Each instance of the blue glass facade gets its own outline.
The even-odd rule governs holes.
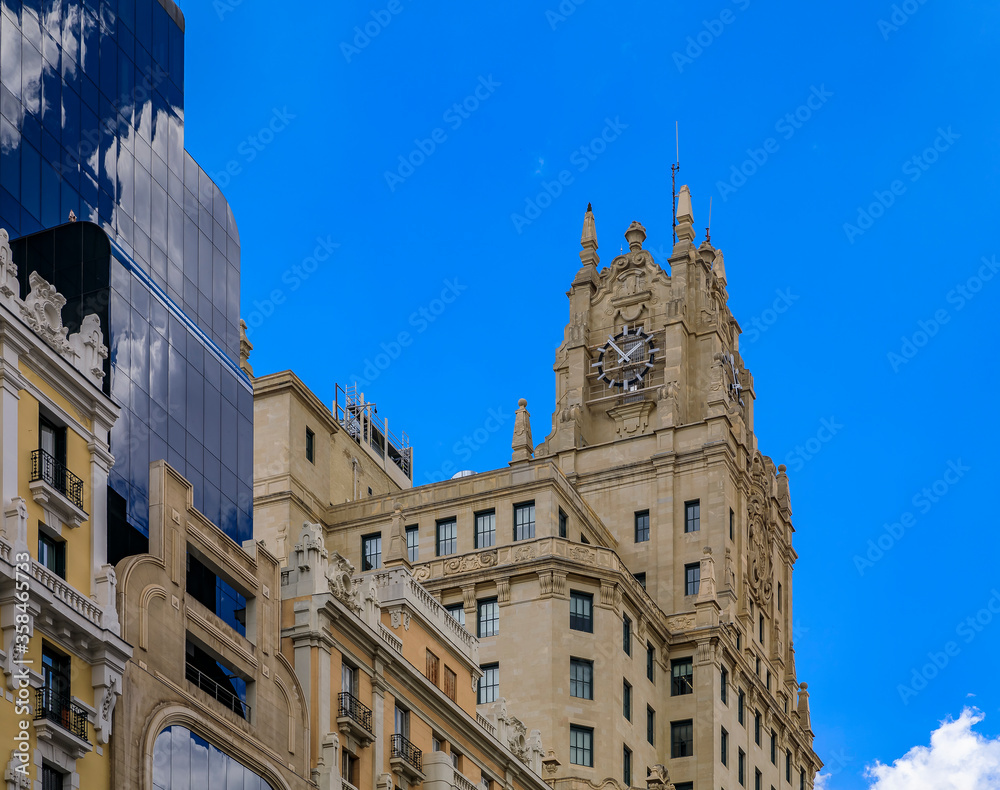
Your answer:
[[[190,790],[195,787],[201,790],[273,790],[272,785],[257,774],[202,738],[182,726],[174,725],[165,729],[158,735],[154,744],[152,778],[154,790]]]
[[[183,148],[183,16],[169,0],[0,0],[0,225],[19,238],[12,245],[25,293],[28,272],[36,269],[68,297],[63,320],[74,331],[85,311],[100,313],[110,352],[105,387],[123,408],[110,445],[116,460],[109,483],[120,499],[108,503],[113,516],[118,502],[132,528],[148,535],[148,464],[163,457],[195,485],[195,505],[239,542],[252,536],[252,387],[239,367],[239,238],[231,210],[221,192]],[[71,212],[82,221],[65,225]]]

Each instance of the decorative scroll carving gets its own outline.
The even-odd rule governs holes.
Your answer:
[[[70,353],[71,349],[67,338],[68,328],[63,326],[61,311],[66,302],[65,297],[35,271],[29,275],[30,292],[21,307],[22,316],[27,324],[47,343],[63,355]]]
[[[498,604],[504,604],[509,603],[510,597],[510,587],[509,578],[499,578],[496,580]]]
[[[482,552],[478,554],[471,554],[444,561],[444,574],[454,574],[494,567],[497,563],[497,553],[495,549],[494,550]]]
[[[355,613],[360,614],[362,609],[359,585],[352,579],[355,569],[352,563],[337,552],[333,552],[326,575],[331,593]],[[305,539],[305,531],[302,538]]]

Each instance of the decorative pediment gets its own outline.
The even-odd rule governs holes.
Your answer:
[[[61,311],[67,300],[56,289],[36,272],[32,272],[29,276],[30,291],[27,297],[21,305],[21,314],[26,323],[47,343],[64,356],[69,355],[72,350],[67,338],[68,328],[63,326]]]

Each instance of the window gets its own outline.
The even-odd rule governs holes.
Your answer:
[[[56,462],[65,466],[66,462],[66,428],[48,420],[44,417],[39,417],[39,433],[40,443],[39,448],[46,453]]]
[[[439,677],[439,669],[440,663],[438,657],[428,649],[426,652],[426,676],[433,684],[438,685]]]
[[[690,756],[693,754],[693,720],[685,720],[671,723],[671,758],[678,758]]]
[[[635,512],[635,543],[648,542],[650,538],[649,523],[649,510]]]
[[[720,734],[720,760],[724,766],[728,766],[728,739],[729,735],[727,730],[723,727]]]
[[[419,526],[410,526],[405,529],[407,552],[408,560],[412,563],[418,561],[419,555]]]
[[[69,705],[71,690],[70,682],[71,674],[70,658],[43,643],[42,656],[42,678],[46,701],[46,707],[51,710]]]
[[[632,779],[632,752],[627,746],[623,746],[623,782],[626,787],[631,787]]]
[[[593,700],[593,661],[575,658],[570,658],[570,691],[571,697]]]
[[[315,464],[315,433],[310,429],[306,427],[305,446],[305,452],[307,460]]]
[[[568,531],[568,516],[559,508],[558,515],[558,534],[560,538],[566,538]]]
[[[533,501],[529,503],[519,504],[514,506],[514,539],[515,541],[535,538],[535,506]]]
[[[449,667],[445,666],[444,671],[444,692],[450,699],[455,700],[457,692],[457,674]]]
[[[769,692],[771,689],[771,671],[767,669],[766,674],[766,688]]]
[[[359,760],[348,752],[346,749],[341,749],[341,775],[347,782],[356,786],[359,781],[358,772],[359,764]]]
[[[593,596],[589,594],[573,591],[571,591],[570,608],[570,629],[591,633],[593,632]]]
[[[628,721],[632,721],[632,687],[627,680],[623,680],[623,716]]]
[[[765,619],[763,614],[759,614],[759,640],[761,645],[763,646],[765,641]]]
[[[700,563],[685,565],[685,596],[697,595],[700,587]]]
[[[761,667],[761,660],[759,656],[755,660],[755,671],[757,676],[760,677]]]
[[[655,711],[647,705],[646,732],[647,741],[652,745],[655,745]]]
[[[791,750],[786,750],[786,769],[785,774],[786,778],[786,782],[791,783],[792,779],[792,754]]]
[[[432,735],[432,751],[437,752],[442,751],[442,740],[435,735]]]
[[[745,786],[745,773],[746,753],[741,749],[739,749],[738,756],[738,780],[741,786]]]
[[[781,613],[783,606],[783,596],[782,592],[783,590],[781,582],[777,582],[777,593],[776,597],[777,605],[777,610]]]
[[[776,732],[772,729],[770,739],[770,757],[772,764],[777,765],[777,736]]]
[[[755,779],[754,790],[761,790],[762,786],[762,775],[759,769],[755,769]]]
[[[456,553],[457,549],[457,522],[452,519],[437,522],[437,556],[446,556]]]
[[[641,587],[645,590],[647,585],[647,574],[644,572],[634,574],[634,577]]]
[[[671,696],[687,695],[693,693],[693,661],[691,657],[671,661],[672,678],[671,681]]]
[[[761,715],[759,711],[756,710],[754,718],[754,736],[755,742],[759,747],[761,744]]]
[[[58,770],[47,764],[43,764],[42,771],[42,790],[62,790],[64,783],[64,777]],[[17,782],[13,782],[15,787]],[[18,774],[12,774],[14,777]]]
[[[381,568],[381,534],[362,536],[362,571],[369,571]]]
[[[495,512],[493,510],[475,514],[475,548],[487,548],[495,545]]]
[[[735,516],[734,511],[730,508],[729,515],[729,537],[731,541],[734,540],[734,524]]]
[[[493,702],[498,698],[499,680],[499,664],[495,663],[494,664],[484,665],[480,667],[483,673],[478,685],[477,704],[483,704]]]
[[[685,503],[685,533],[688,533],[700,531],[700,500],[694,500]]]
[[[394,711],[394,734],[401,735],[408,740],[410,731],[410,711],[396,705]]]
[[[632,621],[627,615],[623,613],[623,628],[622,632],[623,650],[626,655],[631,655],[631,627]]]
[[[647,677],[651,682],[655,682],[655,677],[654,673],[655,665],[655,650],[651,644],[647,642],[646,651],[646,671]]]
[[[499,631],[499,613],[498,600],[495,598],[480,600],[477,605],[477,637],[481,638],[498,635]]]
[[[723,704],[728,705],[728,670],[723,666],[720,673],[720,698]]]
[[[736,632],[736,642],[737,652],[740,652],[742,649],[742,637],[741,633],[738,629]]]
[[[39,524],[38,543],[38,563],[65,580],[65,542],[55,539],[44,533]]]
[[[694,786],[693,782],[684,782],[680,783],[675,783],[675,790],[694,790]]]
[[[593,766],[593,729],[571,725],[570,730],[570,764],[591,767]]]
[[[745,726],[745,693],[741,688],[738,692],[738,723]]]
[[[356,669],[345,662],[342,665],[342,686],[341,691],[348,693],[355,697],[358,697],[358,675]]]
[[[805,771],[804,769],[800,769],[800,790],[806,790]]]
[[[463,604],[455,604],[445,608],[447,613],[453,617],[458,623],[464,627],[466,623]]]

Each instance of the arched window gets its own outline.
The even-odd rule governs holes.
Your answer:
[[[189,730],[181,726],[174,725],[166,728],[157,737],[154,745],[153,766],[153,790],[234,790],[274,790],[273,786],[251,770]]]

